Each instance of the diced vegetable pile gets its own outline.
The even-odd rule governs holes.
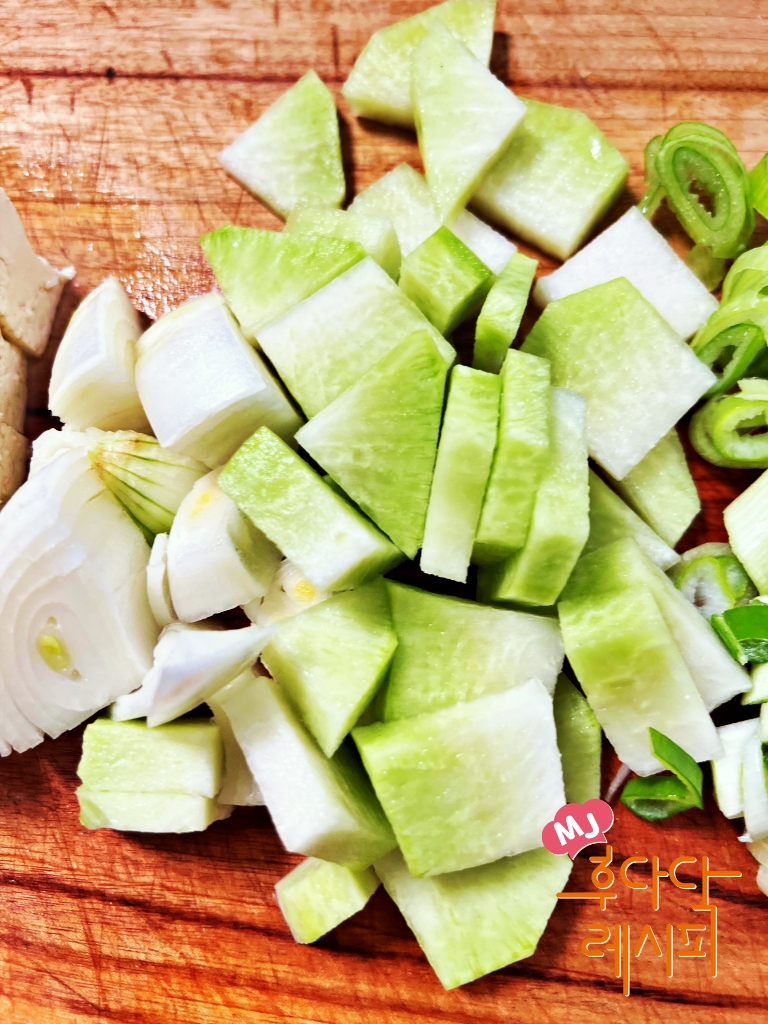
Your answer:
[[[532,954],[570,874],[571,861],[542,848],[542,829],[564,803],[599,797],[602,733],[632,777],[621,795],[627,808],[650,821],[702,806],[702,761],[712,761],[717,803],[727,818],[742,817],[768,894],[768,799],[763,744],[768,738],[768,477],[761,476],[724,511],[730,543],[674,551],[701,508],[676,425],[691,412],[690,442],[718,467],[768,467],[768,248],[749,249],[757,211],[768,215],[768,156],[748,175],[732,143],[713,126],[681,123],[647,145],[645,197],[579,250],[624,189],[628,163],[582,112],[516,97],[489,70],[494,0],[450,0],[372,35],[342,91],[355,114],[416,130],[426,177],[403,163],[357,195],[347,210],[336,104],[311,70],[219,155],[225,169],[287,222],[282,232],[227,225],[200,239],[220,291],[191,299],[144,331],[119,280],[111,276],[86,298],[72,318],[53,362],[49,407],[65,424],[35,441],[29,479],[23,485],[24,354],[42,352],[65,278],[33,253],[15,210],[0,190],[0,502],[0,614],[0,752],[24,751],[109,709],[85,727],[78,794],[84,827],[166,832],[203,830],[238,807],[265,804],[286,850],[307,858],[276,886],[278,903],[297,942],[311,943],[363,907],[381,882],[401,910],[443,985],[450,989]],[[564,263],[532,289],[541,315],[515,348],[538,264],[476,214]],[[649,220],[664,200],[694,244],[684,262]],[[716,729],[711,711],[739,696],[748,718]],[[456,347],[475,321],[474,352],[460,365]]]

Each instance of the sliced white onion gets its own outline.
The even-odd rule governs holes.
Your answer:
[[[78,724],[120,695],[133,690],[149,668],[157,632],[146,595],[145,576],[149,550],[139,530],[91,470],[86,451],[71,450],[60,455],[25,484],[0,512],[0,740],[19,751],[38,743],[44,732],[54,737]]]
[[[140,689],[115,702],[111,712],[113,719],[122,720],[145,717],[150,727],[164,724],[194,709],[256,662],[271,633],[271,629],[262,629],[256,626],[233,630],[218,630],[181,623],[172,623],[163,632],[155,648],[153,667],[146,673]]]
[[[251,620],[261,627],[267,627],[285,618],[296,615],[302,611],[331,597],[330,593],[319,590],[305,577],[299,567],[289,560],[285,558],[280,564],[272,583],[263,600],[244,605],[243,609]]]
[[[29,478],[34,476],[57,457],[63,453],[75,449],[89,450],[104,432],[97,428],[88,428],[85,432],[66,428],[60,429],[50,429],[42,433],[32,444],[32,453],[29,471]]]
[[[167,564],[168,534],[158,534],[155,538],[147,567],[147,593],[152,612],[158,625],[162,628],[178,620],[172,601],[168,579]]]
[[[285,439],[291,438],[301,424],[301,420],[272,374],[244,337],[221,295],[212,294],[191,300],[159,320],[140,338],[137,348],[136,382],[139,394],[154,432],[161,445],[201,461],[213,469],[225,462],[244,441],[263,424]]]
[[[170,592],[176,615],[183,622],[194,622],[259,599],[266,594],[276,574],[280,560],[280,552],[239,510],[235,504],[218,486],[219,469],[214,471],[196,482],[179,507],[170,530],[167,557]]]
[[[141,334],[139,318],[118,278],[110,277],[89,294],[73,314],[55,357],[51,376],[49,405],[52,411],[67,425],[80,430],[90,427],[98,427],[105,430],[145,430],[149,423],[140,401],[135,382],[135,344]]]

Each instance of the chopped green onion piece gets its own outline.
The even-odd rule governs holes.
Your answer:
[[[694,808],[702,809],[702,770],[692,757],[670,739],[651,727],[649,728],[651,747],[656,757],[674,775],[632,779],[625,785],[620,801],[639,817],[649,821],[664,820],[680,812]]]
[[[758,601],[748,605],[727,609],[722,614],[714,615],[711,620],[712,625],[734,657],[741,664],[753,663],[758,664],[768,662],[768,604]]]
[[[669,130],[660,142],[653,140],[649,147],[648,160],[652,159],[658,180],[651,182],[640,209],[647,214],[658,207],[660,189],[683,227],[697,246],[706,248],[711,259],[735,258],[745,249],[754,230],[754,215],[747,172],[731,141],[716,128],[696,122],[682,122]],[[701,192],[708,197],[711,210],[698,198]],[[701,252],[694,259],[701,259]]]
[[[719,401],[712,414],[710,424],[712,443],[720,455],[744,467],[764,467],[768,465],[768,396],[751,396],[740,394],[727,396]]]
[[[745,293],[756,293],[762,296],[768,291],[768,245],[764,245],[745,252],[738,257],[731,267],[723,282],[722,297],[722,303],[725,304]]]
[[[694,414],[689,425],[689,437],[692,445],[699,455],[707,461],[716,466],[731,468],[743,468],[740,462],[723,456],[715,447],[712,440],[712,419],[717,410],[719,403],[723,400],[722,396],[713,398]]]
[[[708,619],[753,598],[757,593],[743,567],[727,545],[711,543],[690,550],[683,555],[680,563],[668,572],[676,586],[691,603]]]
[[[717,375],[717,382],[706,394],[706,398],[722,394],[733,388],[736,383],[750,368],[754,362],[766,349],[765,335],[762,328],[750,321],[724,329],[697,350],[697,356]]]
[[[768,154],[765,154],[755,167],[749,173],[749,180],[752,204],[754,208],[764,217],[768,216]]]

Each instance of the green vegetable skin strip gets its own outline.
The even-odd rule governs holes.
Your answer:
[[[729,609],[712,617],[712,624],[733,656],[740,664],[768,662],[768,606],[760,601],[750,605]]]
[[[650,821],[663,820],[685,810],[703,807],[702,794],[702,770],[692,757],[665,735],[650,727],[649,731],[651,746],[654,754],[673,775],[631,779],[624,788],[621,800],[635,815]]]
[[[652,183],[642,205],[643,211],[650,216],[659,205],[661,191],[686,231],[698,247],[705,248],[712,259],[734,258],[744,250],[754,230],[754,218],[746,169],[729,139],[716,128],[696,122],[683,122],[671,128],[660,141],[652,140],[648,156],[657,175],[657,181]],[[711,214],[690,187],[695,182],[710,198],[714,210]]]

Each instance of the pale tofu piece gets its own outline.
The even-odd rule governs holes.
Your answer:
[[[0,422],[0,507],[15,493],[24,481],[29,444],[26,437],[7,424]]]
[[[7,341],[0,334],[0,422],[23,434],[27,392],[27,367],[26,358],[21,350]]]
[[[72,267],[59,271],[34,252],[15,208],[4,190],[0,187],[0,330],[5,338],[34,356],[40,356],[45,349],[53,320],[64,283],[72,279],[75,273]]]

